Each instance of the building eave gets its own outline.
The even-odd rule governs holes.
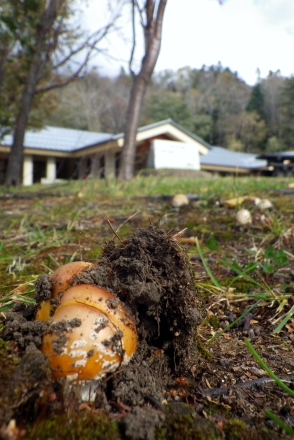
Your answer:
[[[164,124],[152,124],[148,126],[142,127],[138,130],[136,137],[136,142],[139,143],[149,139],[156,138],[157,136],[164,135],[169,136],[172,140],[180,142],[189,143],[193,143],[198,149],[199,153],[203,155],[207,154],[210,148],[199,138],[193,137],[188,134],[167,120]],[[122,147],[124,140],[124,134],[120,134],[115,137],[119,146]]]
[[[201,169],[207,171],[224,172],[228,172],[238,174],[249,174],[253,171],[257,171],[261,169],[259,168],[248,168],[238,167],[222,166],[205,164],[201,163],[200,166]]]

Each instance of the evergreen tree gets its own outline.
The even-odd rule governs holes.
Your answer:
[[[285,144],[287,149],[293,149],[294,145],[294,76],[285,80],[285,84],[283,88],[282,88],[280,105],[281,117],[281,126],[282,138]]]
[[[146,104],[143,109],[143,115],[142,122],[145,124],[156,122],[170,118],[188,130],[193,131],[193,115],[187,104],[181,97],[178,93],[171,92],[167,91],[168,92],[153,94],[150,99]]]
[[[264,95],[261,84],[259,82],[255,85],[254,85],[252,89],[250,98],[246,108],[246,111],[250,112],[254,111],[263,119],[265,119],[265,109],[264,111],[265,104]]]

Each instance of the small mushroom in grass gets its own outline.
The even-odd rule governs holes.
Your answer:
[[[89,269],[94,266],[92,263],[83,261],[76,261],[65,264],[59,267],[53,273],[51,277],[52,287],[52,299],[58,298],[59,294],[63,292],[71,286],[71,281],[74,275],[78,275],[82,273],[85,269]],[[49,301],[43,301],[40,305],[39,309],[37,313],[36,319],[46,321],[49,319],[51,310],[53,306]]]
[[[237,225],[244,225],[252,223],[252,219],[250,211],[246,209],[241,209],[237,212],[236,217],[236,221]]]
[[[265,210],[274,208],[273,207],[273,206],[270,200],[266,199],[262,199],[257,205],[260,210]]]
[[[171,203],[174,208],[180,208],[189,205],[189,200],[187,196],[183,194],[176,194],[172,199]]]

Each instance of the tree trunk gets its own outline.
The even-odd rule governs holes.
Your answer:
[[[32,6],[32,15],[34,25],[29,26],[30,39],[16,40],[15,44],[23,45],[24,62],[26,78],[24,85],[14,128],[13,143],[11,147],[5,181],[5,185],[19,185],[21,181],[23,154],[23,144],[29,116],[35,94],[46,92],[55,88],[64,86],[80,76],[96,46],[107,34],[119,17],[122,5],[121,1],[113,13],[111,18],[106,25],[82,39],[80,31],[70,27],[70,18],[73,11],[74,0],[40,0],[36,2],[27,2],[28,6]],[[79,53],[83,53],[83,60],[78,62],[77,68],[63,81],[46,82],[50,77],[52,72],[58,72],[62,67],[75,64],[72,60]],[[0,80],[1,78],[1,68],[6,66],[0,62]],[[52,56],[59,50],[58,58]],[[45,80],[38,89],[41,79]],[[36,6],[41,7],[36,12]]]
[[[32,57],[26,82],[23,89],[20,107],[16,120],[12,146],[11,146],[5,183],[7,187],[11,185],[17,186],[21,184],[23,153],[23,145],[28,119],[37,85],[39,80],[39,74],[42,67],[42,54],[43,48],[46,43],[46,39],[56,17],[56,0],[49,0],[40,22],[37,26],[36,43],[34,53]]]
[[[124,139],[124,143],[121,156],[119,175],[119,180],[131,180],[134,175],[134,170],[136,147],[136,137],[144,95],[146,90],[147,84],[142,76],[140,75],[135,77],[131,90],[126,119],[126,129]]]
[[[146,25],[144,25],[145,49],[145,54],[142,61],[139,73],[135,75],[131,89],[126,119],[126,126],[124,138],[124,144],[122,150],[118,177],[120,181],[131,180],[134,175],[134,169],[136,149],[136,137],[144,95],[148,84],[151,78],[153,72],[160,52],[162,31],[163,17],[167,0],[160,0],[154,17],[155,4],[154,0],[146,0],[144,10],[146,14]]]
[[[13,143],[11,147],[9,158],[5,184],[8,186],[12,185],[17,186],[21,184],[23,153],[23,146],[26,128],[27,126],[29,113],[31,108],[37,83],[37,76],[38,70],[36,62],[36,56],[30,70],[26,85],[24,86],[20,109],[16,119],[13,139]]]
[[[31,90],[33,85],[33,78],[29,78],[31,79],[30,84],[24,87],[23,95],[22,96],[21,107],[17,116],[15,124],[15,128],[13,138],[13,143],[11,147],[9,158],[5,184],[8,186],[12,185],[17,186],[21,184],[22,167],[23,157],[23,147],[25,132],[27,125],[29,112],[31,107],[34,94]],[[30,85],[32,87],[27,87]]]

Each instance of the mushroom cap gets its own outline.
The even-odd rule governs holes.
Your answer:
[[[236,217],[236,221],[238,225],[243,225],[247,224],[252,223],[252,219],[250,211],[246,209],[241,209],[237,212]]]
[[[52,318],[48,334],[44,336],[41,348],[42,352],[48,355],[50,365],[52,370],[52,374],[55,379],[66,376],[71,380],[83,380],[96,379],[116,369],[122,364],[127,364],[137,347],[137,334],[134,320],[125,308],[122,302],[114,295],[106,290],[90,284],[81,284],[70,288],[65,292]]]
[[[172,206],[176,208],[181,208],[179,207],[185,206],[189,204],[189,200],[187,196],[183,194],[176,194],[172,199],[171,204],[172,202]]]
[[[70,282],[74,275],[81,274],[84,270],[92,267],[93,263],[82,261],[74,261],[61,266],[57,268],[51,277],[52,285],[52,294],[53,298],[57,298],[59,293],[63,292],[70,287]]]
[[[258,204],[258,208],[262,210],[271,209],[273,208],[273,206],[270,200],[266,199],[261,199],[259,203]]]
[[[61,266],[56,269],[51,276],[52,286],[52,299],[58,298],[59,294],[62,293],[71,286],[71,281],[75,275],[81,274],[85,269],[89,269],[95,265],[91,263],[83,261],[74,261]],[[50,318],[50,313],[53,307],[49,301],[41,301],[40,305],[36,315],[36,319],[46,321]]]

